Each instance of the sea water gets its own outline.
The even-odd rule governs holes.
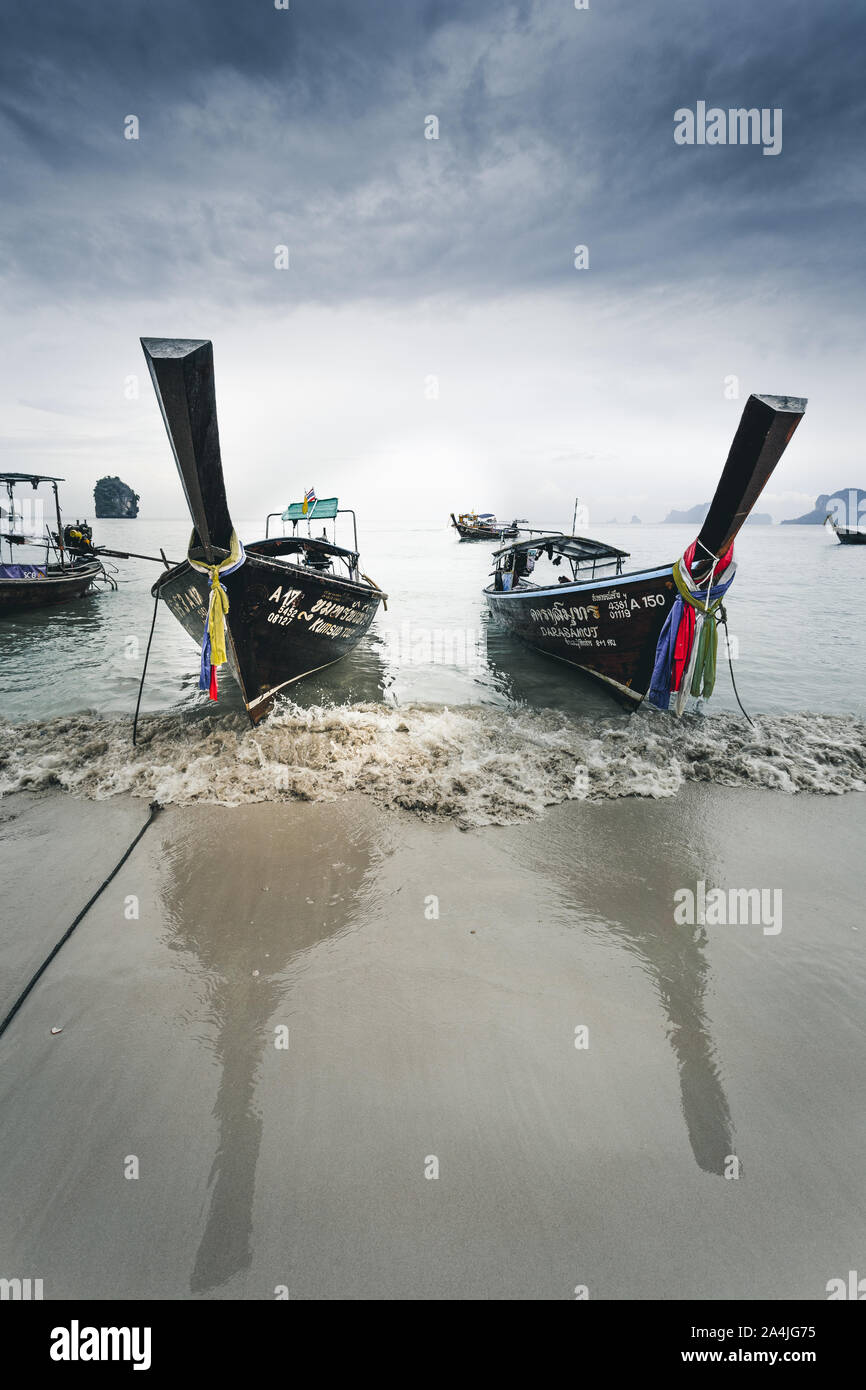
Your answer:
[[[672,795],[685,779],[835,793],[866,787],[866,637],[861,609],[866,573],[866,548],[843,547],[821,527],[746,527],[737,543],[738,574],[727,600],[733,672],[752,725],[739,712],[722,643],[715,694],[683,720],[645,708],[624,713],[597,682],[509,637],[490,619],[482,592],[492,570],[493,543],[461,543],[445,520],[362,523],[362,569],[390,595],[363,641],[344,661],[295,685],[267,722],[251,731],[233,678],[224,668],[217,705],[198,691],[198,648],[160,603],[144,688],[138,749],[131,748],[131,728],[153,610],[150,588],[161,567],[143,560],[114,561],[118,590],[0,620],[1,791],[56,783],[95,797],[125,790],[164,800],[246,801],[291,796],[330,798],[352,788],[430,816],[448,815],[468,824],[519,819],[572,796]],[[189,536],[189,522],[141,519],[97,523],[96,544],[182,559]],[[625,569],[676,560],[693,537],[687,526],[637,525],[594,528],[593,535],[631,553]],[[237,524],[247,539],[261,535],[260,521]]]

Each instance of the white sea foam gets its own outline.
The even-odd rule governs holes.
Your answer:
[[[132,748],[130,720],[83,714],[30,724],[1,724],[0,793],[57,786],[82,797],[103,799],[122,792],[167,803],[213,802],[226,805],[283,799],[332,800],[347,792],[365,793],[384,806],[403,808],[427,819],[450,818],[465,826],[508,822],[538,816],[545,807],[575,798],[670,797],[687,781],[832,794],[866,790],[866,724],[861,720],[805,714],[760,717],[755,727],[732,715],[674,717],[647,709],[602,720],[576,719],[551,711],[362,704],[350,706],[304,708],[285,704],[255,731],[239,716],[192,717],[176,713],[148,717],[140,724],[138,747]]]

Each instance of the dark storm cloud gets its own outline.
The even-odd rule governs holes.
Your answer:
[[[590,11],[576,11],[570,0],[501,5],[488,0],[388,0],[292,0],[289,12],[235,0],[23,6],[8,22],[0,62],[0,129],[4,287],[10,303],[59,295],[65,300],[188,293],[279,305],[307,300],[504,294],[557,284],[577,290],[571,247],[588,242],[593,271],[622,288],[699,277],[703,286],[781,276],[804,294],[819,274],[824,296],[849,295],[859,269],[863,201],[863,19],[847,4],[793,6],[788,0],[646,3],[591,0]],[[682,148],[673,143],[673,111],[701,99],[718,106],[782,107],[784,152],[770,159],[757,148]],[[291,272],[273,270],[274,246],[290,246]],[[123,140],[123,119],[132,113],[141,120],[140,140]],[[440,140],[423,139],[427,114],[440,119]]]

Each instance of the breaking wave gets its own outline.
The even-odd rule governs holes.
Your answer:
[[[383,806],[402,808],[426,819],[451,818],[463,826],[503,824],[540,815],[545,807],[571,799],[606,799],[630,796],[669,798],[687,781],[827,794],[866,790],[866,722],[842,717],[803,714],[760,717],[755,727],[732,715],[674,717],[647,709],[606,719],[570,718],[552,711],[507,711],[478,707],[389,706],[374,704],[305,708],[286,703],[254,731],[242,715],[159,714],[141,721],[137,747],[131,747],[131,720],[83,714],[23,725],[0,722],[0,793],[58,787],[81,797],[104,799],[123,792],[167,804],[210,802],[226,805],[287,799],[332,800],[350,792],[367,794]]]

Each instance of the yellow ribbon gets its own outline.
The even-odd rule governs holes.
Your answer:
[[[217,564],[212,566],[193,560],[188,552],[188,559],[191,567],[202,573],[208,574],[210,581],[210,590],[207,621],[207,628],[210,639],[210,655],[211,665],[218,666],[228,661],[225,643],[225,620],[229,607],[229,599],[220,579],[221,571],[231,569],[239,565],[244,555],[237,534],[232,531],[229,553],[227,557]],[[194,532],[190,542],[190,550],[196,538]]]
[[[214,566],[211,575],[211,587],[208,612],[208,625],[211,647],[211,664],[219,666],[227,661],[225,645],[225,619],[229,606],[228,597],[219,580],[218,567]]]

